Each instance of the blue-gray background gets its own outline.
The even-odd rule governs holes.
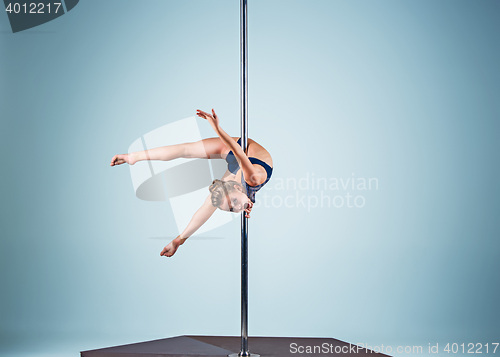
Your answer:
[[[500,342],[498,180],[500,1],[389,1],[303,1],[251,0],[249,6],[250,135],[271,151],[275,165],[274,178],[329,177],[377,177],[379,189],[365,192],[366,204],[364,208],[255,208],[250,223],[250,334],[270,336],[317,336],[378,345],[423,345],[439,342]],[[239,131],[239,1],[163,1],[86,0],[56,21],[12,35],[6,14],[0,15],[1,202],[1,286],[0,303],[1,353],[6,355],[77,356],[80,350],[186,334],[239,335],[239,221],[214,231],[211,238],[188,241],[173,259],[159,258],[159,250],[176,234],[169,205],[136,200],[127,167],[109,168],[110,157],[126,150],[135,138],[164,124],[193,115],[196,109],[217,108],[224,128],[235,137]],[[203,136],[213,136],[207,123],[201,123]],[[279,194],[271,184],[264,194]]]

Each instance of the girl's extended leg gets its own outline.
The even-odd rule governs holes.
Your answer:
[[[195,142],[167,146],[126,154],[115,155],[111,161],[111,166],[119,165],[125,163],[132,165],[139,161],[146,160],[160,160],[167,161],[179,158],[195,158],[214,159],[221,158],[223,154],[227,149],[225,145],[220,138],[210,138]]]

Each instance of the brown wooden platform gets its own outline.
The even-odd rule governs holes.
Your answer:
[[[87,351],[81,352],[81,357],[165,357],[171,356],[180,357],[194,357],[213,356],[224,357],[232,353],[239,352],[241,340],[239,336],[180,336],[169,338]],[[272,337],[249,337],[248,343],[249,347],[249,352],[259,354],[263,357],[324,356],[354,356],[358,357],[373,356],[381,357],[386,355],[367,350],[333,338]],[[299,348],[303,349],[304,353],[299,353]],[[309,345],[311,350],[306,350]]]

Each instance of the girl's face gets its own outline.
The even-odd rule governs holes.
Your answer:
[[[238,213],[242,211],[247,208],[250,204],[250,200],[245,193],[242,192],[240,187],[236,186],[237,189],[231,192],[227,195],[225,200],[223,200],[219,208],[225,211],[235,212]]]

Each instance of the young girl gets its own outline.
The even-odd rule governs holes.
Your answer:
[[[132,165],[139,161],[146,160],[171,160],[179,158],[225,159],[228,165],[228,169],[221,180],[214,180],[209,188],[210,194],[200,208],[196,211],[191,220],[183,232],[173,240],[161,251],[160,255],[170,257],[174,255],[180,245],[184,244],[186,240],[210,218],[217,208],[225,211],[236,212],[245,211],[245,216],[249,218],[251,210],[255,201],[255,193],[267,183],[272,175],[273,165],[271,156],[267,150],[252,139],[248,139],[247,155],[240,145],[241,139],[229,136],[220,126],[219,119],[212,108],[212,114],[197,110],[197,116],[207,120],[219,137],[206,139],[196,142],[167,146],[126,154],[115,155],[111,161],[111,167],[125,163]]]

